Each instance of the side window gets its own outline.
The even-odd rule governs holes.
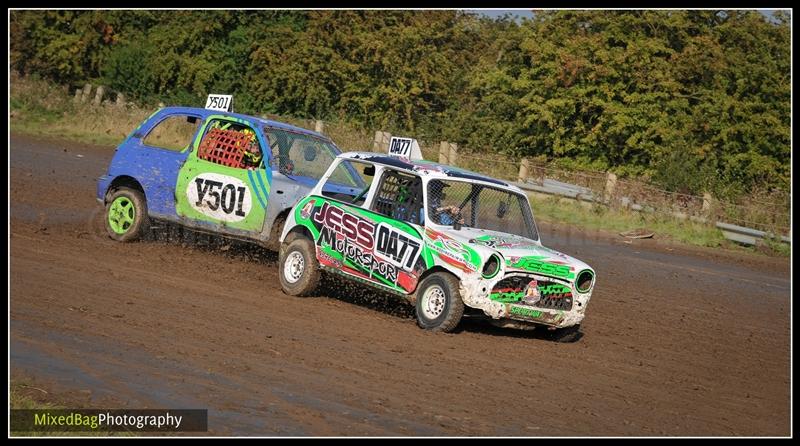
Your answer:
[[[322,190],[322,195],[332,198],[361,207],[365,201],[373,180],[375,171],[374,165],[358,161],[343,159],[338,164],[333,171],[324,184]]]
[[[270,127],[263,127],[271,148],[273,164],[279,172],[287,175],[304,176],[314,179],[318,179],[322,177],[335,158],[337,152],[330,142],[307,134]]]
[[[249,126],[235,122],[223,120],[212,120],[208,126],[206,132],[199,145],[197,155],[200,159],[229,167],[245,169],[256,169],[262,164],[263,152],[255,133]]]
[[[387,169],[383,176],[373,204],[373,210],[388,217],[416,224],[422,224],[423,219],[422,212],[423,203],[422,182],[420,178],[416,176],[402,173]]]
[[[176,151],[182,151],[190,145],[197,131],[201,119],[194,116],[180,115],[173,115],[158,123],[147,135],[143,141],[144,145]]]

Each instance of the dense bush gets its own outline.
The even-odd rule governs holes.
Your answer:
[[[421,138],[449,140],[477,150],[557,160],[562,165],[612,170],[620,174],[650,177],[673,190],[696,193],[708,190],[727,198],[765,185],[788,190],[790,145],[790,35],[788,14],[777,12],[770,18],[755,11],[545,11],[519,23],[507,18],[491,19],[455,11],[11,11],[11,65],[23,74],[37,74],[64,84],[98,80],[139,100],[200,106],[208,92],[234,93],[237,111],[344,120],[365,128],[412,133]]]

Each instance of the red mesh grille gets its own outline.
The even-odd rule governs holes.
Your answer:
[[[198,158],[226,166],[239,168],[243,167],[242,159],[244,152],[253,135],[235,130],[230,130],[212,129],[207,134],[201,143],[198,150]]]

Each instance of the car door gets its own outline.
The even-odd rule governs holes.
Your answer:
[[[222,115],[212,115],[206,119],[191,152],[179,173],[175,189],[177,215],[186,225],[210,229],[217,232],[254,238],[262,232],[269,201],[272,180],[270,167],[270,150],[260,129],[248,120]]]
[[[322,186],[322,196],[311,196],[298,205],[297,219],[309,228],[317,246],[317,258],[323,267],[406,294],[414,291],[420,274],[427,268],[423,256],[420,220],[422,201],[421,182],[417,176],[399,173],[388,168],[378,169],[367,163],[349,159],[340,161]],[[359,191],[349,180],[352,170],[377,175],[377,181],[365,178],[365,187]]]
[[[425,259],[424,245],[421,234],[424,230],[422,225],[424,217],[422,180],[419,176],[387,167],[383,169],[369,209],[376,224],[375,231],[375,257],[381,261],[390,264],[394,267],[394,283],[392,288],[403,293],[409,293],[415,290],[420,276],[429,267],[430,259]]]

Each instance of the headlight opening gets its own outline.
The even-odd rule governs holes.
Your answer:
[[[577,291],[581,293],[585,293],[589,291],[592,287],[594,282],[594,273],[590,270],[582,270],[577,276],[576,283],[575,281]]]
[[[482,277],[485,279],[490,279],[494,277],[499,273],[500,269],[501,262],[500,258],[496,254],[492,254],[489,258],[484,264],[482,271]]]

